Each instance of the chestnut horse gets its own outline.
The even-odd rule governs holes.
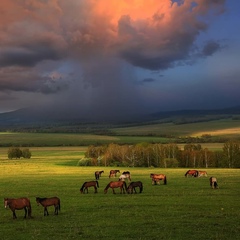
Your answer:
[[[195,170],[189,170],[185,173],[185,177],[189,177],[187,176],[190,175],[193,177],[198,177],[199,173],[199,171]]]
[[[128,193],[132,194],[134,190],[135,193],[137,193],[136,189],[134,188],[139,187],[139,193],[142,193],[143,187],[143,185],[141,181],[136,181],[138,182],[131,182],[127,188],[127,193]]]
[[[16,198],[18,199],[10,198],[4,198],[4,205],[6,209],[9,205],[9,207],[12,211],[13,215],[13,219],[16,219],[17,217],[15,211],[15,210],[19,210],[24,209],[25,213],[25,215],[24,217],[25,219],[28,213],[28,217],[31,218],[31,204],[29,199],[25,197],[22,198]]]
[[[48,216],[49,214],[47,208],[49,206],[53,206],[54,204],[55,209],[54,214],[57,215],[58,215],[58,211],[60,211],[60,199],[58,197],[44,198],[36,197],[36,200],[38,207],[40,203],[44,208],[44,216]]]
[[[210,185],[213,189],[217,189],[218,188],[217,179],[214,177],[210,177],[209,182],[210,180]]]
[[[116,177],[116,174],[121,172],[118,170],[110,170],[109,178],[112,177]]]
[[[95,174],[95,179],[98,180],[99,180],[102,173],[104,173],[104,171],[96,171]]]
[[[120,188],[120,192],[121,194],[126,192],[124,191],[127,189],[126,182],[124,181],[111,181],[106,187],[104,190],[105,195],[106,194],[108,190],[108,188],[112,188],[113,194],[116,194],[114,188]]]
[[[151,179],[152,177],[152,185],[160,184],[160,180],[163,180],[164,185],[168,184],[167,183],[167,179],[166,175],[162,174],[155,174],[151,173],[150,176]]]
[[[80,187],[80,192],[83,193],[85,193],[86,190],[88,194],[88,188],[90,187],[94,187],[95,190],[94,193],[97,193],[97,186],[99,189],[99,185],[98,181],[91,181],[87,182],[84,182],[81,188]]]

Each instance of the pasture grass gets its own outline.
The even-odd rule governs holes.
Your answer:
[[[28,160],[8,160],[5,153],[6,149],[0,149],[0,198],[9,197],[17,198],[25,196],[31,198],[33,219],[23,219],[24,210],[15,211],[18,218],[13,221],[11,209],[0,208],[0,225],[1,239],[5,240],[20,239],[36,239],[40,240],[53,239],[178,239],[238,239],[240,228],[239,223],[240,213],[239,190],[240,174],[240,169],[207,169],[209,177],[195,178],[185,178],[184,174],[188,169],[133,168],[127,169],[118,167],[119,171],[127,170],[131,171],[133,181],[139,180],[143,182],[144,189],[142,194],[120,194],[118,188],[115,195],[109,190],[107,194],[102,193],[109,180],[108,175],[111,168],[107,167],[81,167],[77,166],[78,159],[84,154],[84,148],[37,148],[32,150],[33,156]],[[50,206],[48,218],[43,216],[43,207],[36,205],[35,196],[44,197],[58,196],[61,200],[61,210],[58,216],[53,215],[54,209]],[[94,180],[94,174],[95,170],[105,170],[99,181],[100,187],[96,195],[90,187],[88,194],[80,194],[79,190],[82,184],[86,181]],[[151,172],[167,174],[168,185],[152,185],[149,176]],[[210,176],[217,176],[220,189],[215,190],[211,189],[208,180]]]

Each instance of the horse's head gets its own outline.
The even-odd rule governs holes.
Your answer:
[[[7,208],[9,204],[8,202],[8,198],[4,198],[4,207]]]
[[[40,202],[40,198],[38,197],[36,197],[37,206],[39,206]]]

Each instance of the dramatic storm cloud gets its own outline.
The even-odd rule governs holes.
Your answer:
[[[237,20],[234,10],[239,6],[231,3],[227,4],[224,0],[182,0],[178,1],[162,0],[86,0],[9,0],[0,2],[0,11],[1,15],[0,30],[0,111],[6,111],[28,106],[41,105],[61,109],[63,113],[71,110],[73,114],[79,115],[115,117],[122,115],[155,111],[191,108],[221,107],[219,100],[223,91],[217,88],[225,85],[238,84],[239,71],[230,64],[234,56],[238,58],[237,54],[228,54],[235,48],[239,50],[239,45],[235,43],[234,26],[226,29],[218,28],[221,23],[235,24],[230,21]],[[215,67],[217,61],[220,65],[224,59],[229,61],[224,67],[233,71],[228,79],[220,77]],[[227,95],[232,94],[222,105],[231,105],[240,102],[233,88],[228,86],[229,91]],[[216,104],[208,104],[213,95],[216,99]]]

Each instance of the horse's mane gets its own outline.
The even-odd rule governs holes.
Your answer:
[[[36,197],[36,199],[40,202],[41,202],[47,199],[46,197],[44,198]]]

